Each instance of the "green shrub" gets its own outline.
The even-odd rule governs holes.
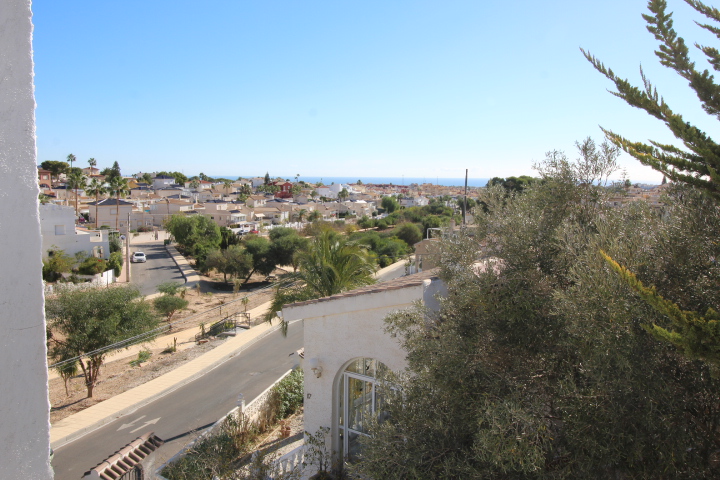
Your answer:
[[[88,257],[77,267],[77,272],[82,275],[93,275],[104,272],[108,269],[108,262],[102,259],[94,257]]]
[[[277,414],[278,419],[286,418],[298,410],[303,404],[303,372],[300,368],[296,368],[275,386],[273,390],[278,396],[279,404]]]
[[[120,252],[122,249],[122,243],[118,235],[116,234],[111,234],[109,238],[109,246],[111,254],[116,252]]]
[[[152,356],[152,352],[146,349],[139,351],[138,353],[138,357],[130,362],[129,362],[131,366],[138,366],[142,363],[147,361]]]
[[[120,275],[122,269],[123,263],[123,256],[121,251],[111,252],[107,265],[108,268],[113,270],[116,277]]]
[[[60,279],[62,273],[65,273],[70,271],[72,267],[72,257],[68,256],[63,250],[48,250],[48,257],[43,259],[42,275],[44,280],[48,282],[54,282]]]

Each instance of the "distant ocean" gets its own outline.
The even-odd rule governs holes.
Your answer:
[[[324,177],[302,176],[298,179],[310,183],[316,183],[322,181],[325,185],[329,185],[333,183],[340,183],[344,184],[355,183],[360,180],[365,184],[384,184],[403,185],[430,183],[434,185],[451,186],[464,186],[465,178],[412,177]],[[490,179],[487,178],[468,178],[468,187],[485,187]],[[223,178],[234,179],[238,178],[238,175],[218,176]],[[291,181],[295,181],[294,177],[286,177]]]

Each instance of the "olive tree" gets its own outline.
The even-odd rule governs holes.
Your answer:
[[[48,347],[50,357],[57,361],[83,356],[79,363],[84,376],[89,399],[93,394],[93,389],[97,382],[100,373],[100,369],[109,350],[97,352],[97,350],[156,328],[158,320],[149,303],[143,300],[138,290],[133,287],[116,287],[85,290],[61,290],[57,295],[46,300],[45,309],[48,325]]]
[[[682,297],[686,308],[700,309],[718,299],[718,268],[707,264],[720,250],[715,240],[720,233],[720,223],[704,219],[713,207],[692,191],[678,191],[661,216],[639,201],[623,209],[610,209],[603,200],[604,190],[579,180],[575,165],[558,152],[549,153],[542,181],[527,188],[522,195],[509,196],[501,187],[490,188],[480,196],[487,208],[477,212],[474,227],[444,239],[440,273],[449,291],[435,313],[419,306],[387,317],[387,331],[398,338],[407,353],[408,370],[389,375],[379,384],[388,420],[371,428],[374,437],[365,439],[362,460],[356,468],[369,478],[527,478],[716,478],[720,473],[715,457],[720,449],[720,412],[717,401],[718,377],[704,364],[690,360],[642,328],[669,321],[634,293],[607,265],[601,251],[638,270],[642,278]]]

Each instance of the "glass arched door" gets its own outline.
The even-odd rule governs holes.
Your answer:
[[[353,361],[343,373],[339,386],[338,422],[339,432],[339,453],[341,458],[351,462],[356,460],[360,450],[359,437],[364,436],[369,436],[369,421],[377,416],[382,409],[383,399],[381,394],[376,387],[376,375],[386,367],[382,363],[370,358],[360,358]]]

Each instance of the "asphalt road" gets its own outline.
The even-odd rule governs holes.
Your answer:
[[[131,283],[139,288],[142,295],[144,296],[157,293],[157,285],[165,282],[172,281],[184,283],[185,281],[180,271],[162,243],[162,241],[134,244],[130,245],[130,255],[137,251],[141,251],[145,252],[147,259],[147,263],[131,263]]]
[[[297,364],[299,360],[297,354],[289,355],[303,346],[302,323],[297,323],[290,326],[287,338],[278,331],[269,335],[230,360],[192,382],[157,400],[75,441],[56,450],[53,462],[56,480],[78,480],[87,471],[144,433],[151,431],[167,442],[157,451],[156,467],[163,463],[208,427],[236,406],[238,394],[243,393],[246,403],[256,397],[285,372]]]

